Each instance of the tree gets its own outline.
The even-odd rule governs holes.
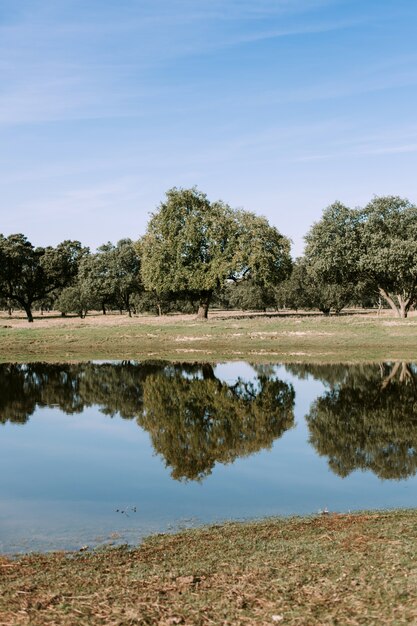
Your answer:
[[[140,274],[140,258],[131,239],[122,239],[116,245],[108,249],[107,256],[110,275],[113,282],[113,300],[120,310],[126,310],[131,318],[131,297],[143,291]]]
[[[96,301],[91,293],[81,281],[77,281],[76,284],[70,286],[63,289],[55,301],[55,308],[60,311],[63,316],[71,312],[76,313],[81,318],[85,318],[89,310],[94,309],[95,307]]]
[[[323,275],[319,272],[303,258],[299,258],[295,262],[291,276],[277,287],[276,292],[276,298],[278,303],[287,307],[297,309],[317,309],[325,315],[329,315],[332,309],[337,314],[354,299],[356,286],[351,283],[340,284],[333,282],[328,282],[323,279]]]
[[[261,310],[265,311],[269,307],[276,307],[275,294],[273,288],[265,288],[256,283],[251,278],[237,283],[231,282],[225,286],[223,290],[217,295],[217,300],[222,307],[243,310]]]
[[[374,199],[362,212],[362,245],[359,266],[360,273],[370,279],[375,285],[379,294],[399,317],[406,318],[410,307],[414,302],[416,297],[417,275],[417,208],[406,200],[398,197],[383,197]]]
[[[399,317],[406,317],[409,309],[416,297],[417,275],[417,208],[406,200],[395,196],[377,197],[364,208],[350,209],[340,203],[333,204],[324,211],[322,219],[312,227],[306,237],[306,246],[305,255],[308,262],[325,281],[344,285],[361,283],[367,291],[371,290],[385,300]]]
[[[83,289],[90,294],[98,302],[104,313],[106,312],[106,305],[113,305],[121,310],[126,310],[131,317],[131,299],[134,294],[140,293],[143,289],[140,276],[140,258],[137,248],[130,239],[122,239],[115,245],[110,242],[99,247],[97,253],[87,256],[80,265],[79,281]]]
[[[86,252],[78,241],[65,241],[54,248],[50,247],[44,248],[40,247],[35,248],[22,233],[6,237],[0,234],[0,297],[6,298],[19,304],[25,311],[29,322],[33,322],[32,308],[35,302],[47,298],[49,294],[70,284],[77,274],[79,261]]]
[[[195,188],[189,189],[170,189],[166,195],[166,200],[152,216],[146,234],[141,243],[143,252],[142,265],[142,275],[145,288],[159,293],[186,292],[197,295],[199,299],[198,318],[207,319],[209,305],[214,291],[222,286],[227,279],[238,281],[250,278],[258,285],[272,285],[285,278],[291,265],[289,241],[274,228],[269,225],[266,219],[241,210],[233,210],[221,201],[209,202],[207,196]]]

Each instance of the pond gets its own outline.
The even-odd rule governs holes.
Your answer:
[[[0,364],[0,552],[43,551],[139,542],[147,534],[207,523],[280,515],[416,506],[417,468],[417,367],[410,363],[387,363],[368,365],[255,365],[243,362],[191,364],[131,361],[54,364]]]

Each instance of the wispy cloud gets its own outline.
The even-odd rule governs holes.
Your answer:
[[[417,126],[413,125],[409,125],[405,127],[401,126],[395,126],[389,129],[380,129],[378,133],[363,135],[358,129],[351,131],[355,135],[352,137],[345,135],[343,140],[335,141],[328,141],[327,150],[322,152],[312,152],[308,154],[299,155],[292,158],[296,162],[307,162],[322,161],[355,157],[386,156],[400,154],[417,153]]]
[[[353,20],[323,19],[313,13],[330,0],[311,2],[304,0],[262,0],[255,4],[240,0],[200,2],[185,0],[136,3],[121,1],[119,11],[112,3],[92,2],[90,6],[82,2],[74,2],[79,9],[67,15],[60,4],[46,0],[32,3],[30,11],[23,12],[18,19],[0,27],[0,78],[2,85],[0,101],[0,125],[39,123],[64,120],[97,119],[141,115],[141,90],[147,101],[152,88],[149,73],[152,69],[171,67],[175,61],[217,53],[224,49],[253,44],[268,40],[343,29],[356,24]],[[292,16],[306,13],[315,18],[294,23]]]

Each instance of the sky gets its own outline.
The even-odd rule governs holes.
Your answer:
[[[329,204],[339,200],[350,206],[364,205],[376,195],[399,195],[417,203],[417,2],[409,0],[132,0],[0,0],[0,231],[5,235],[22,231],[34,245],[55,245],[65,239],[77,239],[94,249],[104,242],[143,236],[149,218],[171,187],[197,186],[211,198],[263,215],[293,242],[293,256],[302,254],[304,235]]]

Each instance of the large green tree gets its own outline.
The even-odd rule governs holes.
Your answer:
[[[417,207],[406,200],[395,196],[375,197],[365,208],[351,209],[337,202],[326,209],[321,220],[313,225],[306,237],[306,247],[305,254],[307,261],[325,281],[342,285],[361,283],[384,300],[399,317],[406,317],[409,309],[416,299],[417,276]]]
[[[29,322],[33,322],[32,308],[35,302],[46,299],[50,294],[64,288],[72,282],[77,274],[80,260],[88,251],[77,241],[64,241],[54,248],[50,247],[45,248],[39,247],[35,248],[22,233],[6,237],[0,234],[0,296],[18,304],[24,309]]]
[[[234,210],[221,201],[210,202],[205,194],[196,188],[188,189],[173,188],[167,192],[166,199],[152,216],[146,234],[140,244],[143,252],[142,265],[142,275],[145,288],[160,293],[180,292],[198,295],[200,304],[197,317],[206,318],[213,292],[224,284],[226,279],[237,281],[251,278],[254,283],[264,287],[276,284],[287,276],[291,266],[289,240],[283,236],[263,218],[242,210]]]

